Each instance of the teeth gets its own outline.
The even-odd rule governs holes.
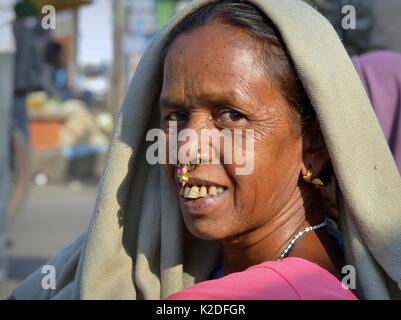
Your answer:
[[[208,196],[207,189],[205,186],[203,186],[200,188],[199,197],[204,197]]]
[[[194,199],[198,198],[199,192],[199,187],[197,186],[193,186],[190,190],[188,197],[189,198]]]
[[[214,186],[210,186],[209,189],[209,193],[208,191],[209,195],[215,196],[216,194],[217,196],[217,188]]]
[[[214,196],[224,191],[224,188],[220,186],[208,186],[210,187],[202,186],[200,187],[195,185],[191,187],[190,186],[182,187],[180,191],[180,195],[190,199],[195,199],[199,198],[204,197]]]

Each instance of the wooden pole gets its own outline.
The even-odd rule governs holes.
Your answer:
[[[125,0],[112,0],[112,23],[113,27],[112,36],[112,44],[113,48],[112,61],[110,73],[109,98],[109,103],[108,110],[115,116],[119,110],[125,91],[125,81],[124,44],[125,22]]]
[[[68,88],[73,91],[75,90],[75,83],[77,72],[77,62],[78,40],[78,13],[77,8],[71,9],[72,24],[71,22],[72,28],[71,40],[68,57],[67,74]]]

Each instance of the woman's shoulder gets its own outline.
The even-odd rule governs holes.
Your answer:
[[[353,300],[357,299],[349,289],[343,287],[342,283],[326,270],[322,268],[318,265],[302,258],[290,257],[277,261],[267,261],[249,268],[241,272],[233,273],[219,279],[206,281],[197,284],[190,288],[171,295],[168,299],[213,299],[224,300],[228,299],[239,300]]]

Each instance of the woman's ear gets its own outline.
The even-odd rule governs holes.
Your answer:
[[[301,166],[301,174],[306,175],[308,168],[311,167],[313,177],[318,177],[322,172],[326,166],[329,161],[329,156],[320,128],[317,118],[309,128],[307,134],[304,138],[304,144],[302,161]]]

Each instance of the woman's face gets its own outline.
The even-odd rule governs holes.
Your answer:
[[[243,235],[251,231],[256,232],[275,218],[281,212],[291,206],[291,200],[297,192],[302,158],[302,140],[288,105],[278,89],[271,81],[261,67],[261,50],[257,41],[244,31],[232,26],[215,23],[180,35],[172,44],[167,53],[164,68],[164,79],[160,100],[163,128],[168,127],[168,121],[177,121],[178,132],[183,129],[193,129],[200,135],[200,129],[230,130],[239,129],[252,129],[254,133],[253,170],[249,175],[236,175],[236,161],[230,164],[201,164],[187,174],[189,178],[188,186],[205,186],[208,194],[211,187],[216,186],[219,192],[223,186],[223,192],[213,196],[188,199],[180,195],[181,186],[176,177],[177,166],[164,164],[164,169],[180,205],[184,221],[190,232],[198,237],[209,240],[226,239]],[[217,152],[211,142],[207,152]],[[223,159],[224,148],[220,148],[220,159]],[[178,148],[185,143],[180,142]]]

